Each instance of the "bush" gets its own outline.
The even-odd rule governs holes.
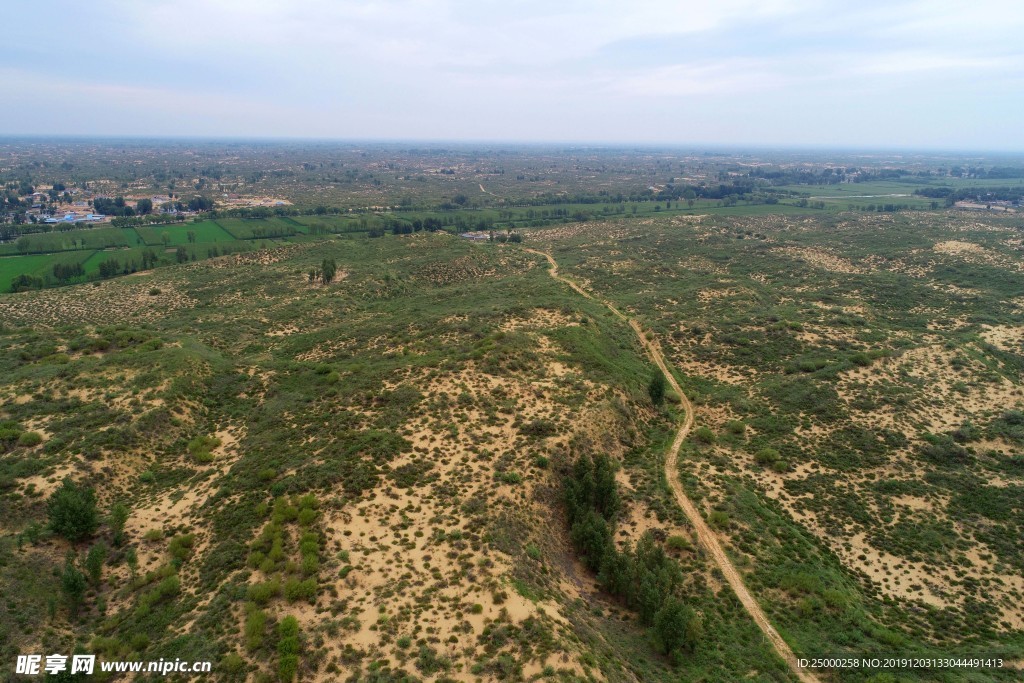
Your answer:
[[[50,528],[56,533],[73,542],[91,537],[95,532],[99,523],[94,489],[86,487],[80,487],[70,479],[65,479],[60,486],[48,499],[47,510]]]
[[[227,674],[231,675],[239,673],[243,671],[246,665],[244,659],[236,653],[229,653],[221,660],[220,669]]]
[[[195,542],[195,538],[194,534],[178,535],[172,539],[169,544],[169,551],[173,559],[182,562],[186,561],[191,554]]]
[[[680,551],[693,549],[690,541],[681,535],[671,535],[666,541],[666,546],[671,550]]]
[[[779,459],[780,455],[778,451],[772,448],[762,448],[755,453],[754,458],[756,463],[765,466],[770,466]]]
[[[286,599],[290,602],[295,602],[299,600],[307,600],[312,603],[315,599],[317,588],[317,583],[315,578],[310,578],[302,581],[295,579],[290,579],[285,583],[284,592]]]
[[[709,428],[705,426],[700,426],[694,432],[694,440],[702,444],[709,445],[715,443],[716,437],[713,431]]]
[[[923,438],[925,443],[921,445],[919,451],[924,458],[933,463],[940,466],[950,466],[967,464],[973,460],[973,456],[962,446],[956,443],[950,436],[926,434]]]
[[[554,435],[557,431],[555,424],[551,420],[542,419],[536,419],[522,426],[520,430],[524,435],[540,438],[548,437]]]
[[[208,464],[212,462],[214,458],[210,451],[222,444],[220,439],[212,436],[198,436],[190,441],[188,445],[188,450],[196,463],[203,464]]]
[[[729,433],[738,436],[743,436],[746,432],[746,424],[738,420],[733,420],[727,423],[726,427]]]
[[[18,445],[24,447],[33,447],[42,443],[42,436],[36,432],[23,432],[18,438]]]
[[[730,525],[730,517],[728,513],[720,510],[713,510],[709,516],[709,521],[711,525],[717,528],[722,529],[728,528]]]
[[[281,590],[280,582],[276,579],[272,579],[265,582],[250,585],[247,590],[247,599],[257,605],[266,605],[272,598],[276,597],[280,594]]]
[[[244,629],[245,635],[246,647],[248,651],[252,652],[261,648],[263,644],[264,634],[268,616],[253,603],[246,603],[246,616]]]
[[[862,367],[866,367],[871,365],[872,361],[871,357],[867,354],[863,352],[857,352],[850,356],[850,361],[856,365]]]

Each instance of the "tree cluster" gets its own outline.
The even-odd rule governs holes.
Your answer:
[[[564,481],[564,498],[569,518],[571,539],[577,551],[582,554],[586,566],[597,573],[600,586],[609,593],[620,598],[639,615],[641,623],[652,628],[659,649],[677,661],[697,646],[701,636],[701,623],[698,616],[676,596],[682,584],[682,575],[678,565],[670,558],[650,534],[645,534],[632,548],[618,549],[614,541],[614,531],[621,505],[612,462],[607,455],[601,454],[595,457],[580,456]]]

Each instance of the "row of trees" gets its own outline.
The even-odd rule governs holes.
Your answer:
[[[564,481],[564,498],[567,511],[572,542],[588,568],[597,573],[599,583],[605,591],[620,598],[638,613],[641,623],[651,627],[658,649],[678,663],[698,646],[702,633],[702,625],[698,616],[678,595],[682,582],[682,571],[648,532],[633,546],[620,550],[614,542],[614,531],[622,505],[615,480],[615,468],[608,455],[600,454],[592,458],[585,455],[579,457]]]

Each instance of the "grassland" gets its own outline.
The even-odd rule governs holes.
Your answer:
[[[393,211],[216,221],[143,229],[122,248],[0,258],[0,274],[45,273],[56,258],[81,259],[88,277],[111,255],[129,261],[157,250],[167,266],[122,278],[0,297],[0,594],[0,666],[9,666],[17,652],[83,649],[109,659],[210,658],[221,680],[608,680],[794,680],[720,573],[664,480],[666,455],[681,414],[651,399],[652,366],[640,339],[602,300],[636,319],[665,352],[694,407],[695,425],[679,452],[679,480],[766,615],[797,655],[1001,656],[1018,664],[1024,656],[1023,470],[1024,294],[1019,220],[962,212],[883,213],[754,203],[726,206],[698,199],[692,208],[650,201],[590,207],[587,221],[537,213],[555,206]],[[609,592],[607,568],[588,569],[567,522],[562,485],[581,457],[610,456],[620,505],[611,521],[622,557],[651,547],[671,592],[694,616],[693,647],[670,651],[634,599]],[[514,244],[475,244],[445,232],[370,236],[367,231],[442,216],[470,227],[485,214],[497,225],[516,222],[527,247],[548,251],[594,301],[547,276],[545,259]],[[85,541],[70,542],[47,528],[47,501],[66,477],[97,492],[101,524]],[[823,681],[959,681],[964,671],[818,671]],[[62,586],[68,560],[83,571],[101,543],[106,557],[78,604]],[[1015,680],[1019,670],[971,671],[976,681]],[[326,259],[338,265],[332,282],[310,279]],[[529,230],[522,223],[558,218],[560,225]]]
[[[690,494],[702,501],[706,515],[731,541],[734,561],[748,568],[747,581],[798,652],[1003,651],[1019,656],[1021,641],[1020,531],[1011,520],[1021,509],[1020,446],[1014,431],[1022,407],[1020,237],[1017,222],[940,214],[883,217],[850,213],[830,222],[773,218],[721,221],[710,217],[637,225],[618,223],[601,230],[555,230],[547,242],[568,271],[598,294],[620,303],[653,330],[683,372],[679,380],[698,406],[698,428],[687,449],[681,476]]]

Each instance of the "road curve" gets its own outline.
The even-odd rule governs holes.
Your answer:
[[[698,509],[686,494],[679,479],[678,458],[682,445],[694,425],[694,410],[691,402],[683,391],[669,368],[656,337],[649,338],[637,320],[628,317],[609,301],[595,297],[572,280],[560,275],[558,263],[549,253],[527,248],[526,251],[544,257],[550,265],[549,275],[568,286],[583,297],[600,302],[619,318],[628,323],[652,360],[656,363],[674,392],[678,395],[684,415],[665,460],[665,476],[677,502],[693,526],[699,542],[710,555],[741,603],[779,655],[788,665],[796,677],[805,683],[819,683],[818,679],[811,670],[799,668],[793,651],[773,626],[759,604],[744,584],[741,576],[729,558],[714,532],[710,528]]]

